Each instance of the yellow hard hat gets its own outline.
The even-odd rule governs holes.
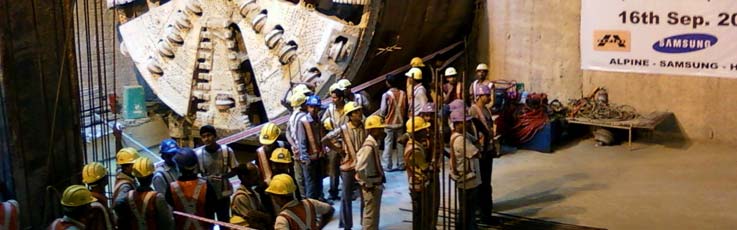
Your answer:
[[[155,169],[153,162],[149,158],[145,157],[141,157],[137,159],[136,159],[133,164],[133,168],[132,172],[135,177],[139,178],[146,177],[154,173]]]
[[[61,204],[64,206],[72,207],[76,207],[89,204],[98,200],[92,196],[90,191],[85,187],[81,185],[71,185],[65,189],[62,195]]]
[[[302,93],[293,93],[290,99],[290,103],[292,107],[298,107],[302,105],[306,100],[306,96]]]
[[[351,86],[352,85],[350,81],[346,79],[342,79],[337,82],[337,83],[339,87],[340,88],[345,89]]]
[[[116,163],[119,165],[128,164],[132,164],[135,159],[139,158],[139,154],[137,150],[133,148],[128,147],[122,149],[117,152],[116,157]]]
[[[406,129],[407,133],[411,133],[425,129],[431,126],[430,122],[426,122],[423,118],[419,116],[416,116],[406,122]]]
[[[329,119],[325,119],[323,122],[323,127],[327,130],[329,131],[334,129],[334,127],[332,121]]]
[[[381,117],[377,115],[372,115],[367,118],[366,119],[364,125],[365,129],[381,128],[385,128],[385,125],[383,120],[382,117]]]
[[[407,77],[411,77],[416,80],[422,80],[422,71],[418,68],[412,68],[407,72],[406,72],[405,76]]]
[[[355,102],[353,101],[349,101],[351,102],[346,103],[343,110],[344,112],[344,114],[348,114],[351,112],[361,109],[362,107]]]
[[[476,71],[482,70],[487,71],[489,70],[489,68],[487,64],[481,63],[482,64],[478,64],[476,68]]]
[[[245,218],[235,215],[230,218],[229,222],[232,224],[240,225],[245,223],[247,221],[244,219]]]
[[[411,67],[425,67],[425,66],[422,59],[419,57],[416,57],[412,58],[410,63]]]
[[[268,188],[264,191],[271,194],[282,195],[287,195],[292,193],[297,189],[293,180],[290,175],[284,174],[280,174],[273,177],[270,182]]]
[[[448,77],[457,75],[457,72],[455,68],[453,67],[449,67],[445,70],[444,74],[447,78]]]
[[[88,164],[83,167],[82,176],[83,183],[87,184],[91,184],[96,182],[108,174],[108,170],[100,163],[96,162],[93,162]]]
[[[280,134],[281,134],[281,130],[278,126],[273,123],[269,122],[270,123],[267,123],[261,128],[259,136],[259,140],[260,144],[265,145],[269,145],[275,142]]]
[[[285,148],[276,148],[271,154],[270,161],[277,163],[281,163],[288,164],[292,162],[292,157],[289,151]]]

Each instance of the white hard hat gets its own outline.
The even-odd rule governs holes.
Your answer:
[[[488,65],[483,63],[482,63],[478,65],[477,65],[476,69],[477,71],[479,70],[483,70],[488,71],[489,69]]]
[[[455,68],[453,67],[449,67],[445,69],[445,76],[447,77],[457,75],[457,72]]]
[[[413,67],[415,68],[411,68],[408,72],[406,72],[405,76],[410,77],[416,80],[422,80],[422,72],[419,68]]]

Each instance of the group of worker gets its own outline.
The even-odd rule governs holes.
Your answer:
[[[264,146],[259,149],[259,164],[262,169],[273,168],[262,178],[268,185],[269,175],[284,173],[296,181],[296,196],[324,202],[331,200],[340,200],[340,228],[351,229],[353,225],[351,201],[361,196],[362,229],[377,229],[383,185],[386,181],[384,172],[407,171],[413,214],[413,229],[432,229],[436,227],[439,207],[441,162],[447,146],[450,150],[450,175],[456,184],[459,198],[456,227],[460,229],[475,229],[477,223],[493,224],[491,175],[493,158],[497,156],[494,146],[494,123],[491,112],[493,83],[487,79],[489,69],[486,64],[479,64],[476,69],[476,79],[471,84],[467,95],[455,69],[450,67],[443,72],[444,80],[432,79],[432,87],[428,92],[423,74],[424,63],[419,57],[411,61],[412,68],[403,75],[386,75],[386,84],[389,89],[382,95],[380,109],[368,112],[368,99],[366,95],[352,90],[350,81],[342,79],[331,85],[328,90],[331,100],[326,106],[309,84],[297,84],[290,90],[288,100],[291,112],[286,128],[286,142],[275,141],[281,130],[276,125],[267,123],[262,130],[260,141]],[[274,159],[274,154],[291,155],[291,168],[287,165],[279,166],[280,170],[263,163],[270,156]],[[330,177],[329,198],[324,198],[322,177]],[[466,96],[473,102],[469,107],[465,102]],[[479,221],[476,221],[476,212],[480,206]]]
[[[361,225],[363,229],[378,229],[382,194],[386,180],[385,172],[406,171],[412,203],[412,229],[434,229],[438,219],[440,184],[443,156],[449,148],[450,169],[449,175],[455,182],[459,199],[455,225],[457,229],[476,229],[477,222],[491,223],[492,196],[491,173],[495,153],[492,116],[489,109],[493,84],[487,80],[488,66],[480,63],[476,69],[477,80],[472,83],[466,96],[455,68],[449,67],[444,72],[445,81],[431,80],[440,85],[428,91],[423,84],[423,61],[416,57],[411,63],[413,67],[404,75],[388,75],[385,80],[389,89],[382,95],[380,108],[375,112],[368,111],[368,96],[352,90],[350,81],[343,79],[330,86],[329,93],[332,101],[325,106],[309,85],[299,84],[293,87],[288,101],[292,111],[284,132],[274,123],[265,123],[260,130],[256,163],[239,163],[230,147],[216,143],[217,135],[216,129],[208,125],[201,127],[199,134],[205,146],[197,149],[180,148],[172,138],[162,141],[160,147],[162,162],[157,165],[149,158],[141,157],[134,148],[123,148],[116,155],[117,171],[111,201],[104,194],[109,170],[99,163],[94,162],[84,166],[82,178],[86,186],[72,185],[65,190],[61,199],[64,215],[51,224],[50,229],[211,229],[213,220],[258,229],[320,229],[329,222],[334,212],[330,200],[340,200],[340,228],[353,229],[352,201],[361,197]],[[323,194],[323,177],[330,177],[329,198]],[[240,186],[235,190],[230,180],[234,176],[240,180]],[[473,99],[469,108],[464,101],[467,95]],[[278,140],[283,135],[287,142]]]

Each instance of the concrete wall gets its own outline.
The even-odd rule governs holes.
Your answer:
[[[580,0],[494,0],[485,2],[476,18],[477,34],[472,34],[472,39],[477,41],[475,55],[479,61],[490,61],[492,70],[490,76],[495,79],[510,79],[525,82],[529,91],[546,92],[553,98],[565,100],[587,94],[597,87],[602,86],[609,90],[610,101],[619,104],[629,104],[645,114],[655,110],[668,111],[675,113],[675,119],[666,122],[659,130],[694,140],[710,140],[735,143],[737,139],[737,96],[734,92],[737,87],[737,81],[720,78],[714,78],[662,75],[629,74],[591,71],[581,71],[580,66],[579,31],[580,27]]]

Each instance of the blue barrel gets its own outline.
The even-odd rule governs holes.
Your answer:
[[[134,119],[145,118],[147,115],[147,110],[145,102],[144,88],[138,84],[133,86],[124,86],[123,97],[124,104],[123,109],[123,119]]]

